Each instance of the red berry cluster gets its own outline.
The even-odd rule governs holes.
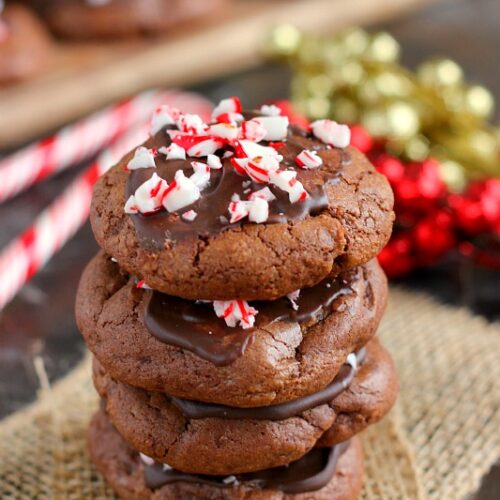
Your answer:
[[[394,191],[396,219],[393,235],[389,243],[380,254],[379,259],[389,277],[399,277],[416,268],[430,266],[437,263],[450,251],[459,247],[462,243],[484,235],[500,237],[500,179],[493,179],[471,182],[466,190],[461,194],[451,193],[441,179],[438,162],[430,158],[420,162],[404,163],[399,159],[374,149],[367,152],[378,171],[386,175]]]
[[[471,182],[465,191],[459,194],[450,192],[440,176],[438,161],[431,158],[418,162],[405,162],[387,153],[383,142],[374,140],[363,127],[354,124],[351,128],[351,144],[367,155],[378,170],[387,177],[394,192],[396,219],[392,238],[379,256],[379,260],[389,277],[400,277],[415,269],[436,264],[451,250],[461,248],[469,249],[472,240],[478,237],[487,237],[488,242],[498,242],[500,238],[500,179],[493,179]],[[275,103],[290,118],[290,122],[305,127],[309,126],[306,118],[294,112],[289,101],[280,101]]]

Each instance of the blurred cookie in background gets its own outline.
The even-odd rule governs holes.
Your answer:
[[[55,34],[62,37],[75,39],[114,38],[161,33],[174,28],[179,24],[197,20],[201,21],[218,13],[223,5],[227,4],[229,0],[46,0],[33,0]]]
[[[51,39],[44,25],[29,8],[17,3],[10,3],[6,5],[0,0],[0,86],[18,82],[31,76],[46,66],[49,60],[52,49]]]

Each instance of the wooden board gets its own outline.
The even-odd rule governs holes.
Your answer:
[[[28,82],[0,91],[0,148],[11,147],[64,124],[116,100],[148,88],[186,85],[253,66],[262,61],[262,41],[273,26],[283,23],[293,23],[302,29],[317,32],[332,32],[350,25],[373,23],[422,5],[431,0],[235,0],[223,15],[210,23],[195,29],[185,30],[161,39],[117,42],[109,44],[61,44],[57,46],[53,63],[47,72]]]

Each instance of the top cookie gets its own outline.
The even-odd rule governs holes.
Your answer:
[[[157,111],[152,123],[152,137],[141,147],[126,156],[100,179],[95,187],[90,220],[99,245],[126,270],[157,290],[187,299],[226,300],[237,298],[249,300],[272,300],[301,288],[313,286],[326,277],[367,262],[378,254],[389,238],[393,220],[393,195],[385,177],[377,173],[362,153],[349,146],[348,128],[326,120],[315,122],[309,132],[292,125],[271,106],[241,116],[236,99],[222,101],[214,113],[214,124],[206,126],[197,115],[183,115],[179,111],[164,107]]]

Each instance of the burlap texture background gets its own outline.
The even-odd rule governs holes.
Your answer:
[[[482,477],[500,455],[500,324],[492,325],[464,310],[442,305],[425,295],[392,288],[389,307],[380,330],[380,336],[395,358],[401,382],[401,393],[398,405],[384,421],[366,431],[363,436],[366,458],[367,478],[363,499],[460,499],[477,488]],[[43,371],[39,365],[43,387],[38,402],[0,422],[0,498],[31,499],[101,499],[114,498],[112,492],[103,482],[88,461],[85,446],[85,428],[98,402],[90,381],[90,361],[88,357],[64,379],[51,387],[44,380]]]

